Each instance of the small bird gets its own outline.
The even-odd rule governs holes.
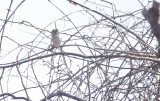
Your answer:
[[[51,42],[51,48],[49,50],[51,51],[55,48],[60,46],[61,44],[62,39],[59,32],[58,33],[58,29],[53,29],[51,32],[51,37],[52,35]]]

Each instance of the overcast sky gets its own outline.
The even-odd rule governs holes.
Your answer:
[[[73,25],[72,25],[68,23],[64,23],[64,20],[60,20],[64,15],[47,0],[26,0],[18,9],[15,14],[11,17],[10,21],[14,21],[18,22],[27,21],[29,22],[36,27],[50,31],[54,28],[55,28],[54,22],[56,22],[57,28],[61,31],[63,31],[69,28],[73,28]],[[28,27],[18,24],[14,24],[8,23],[4,35],[7,37],[3,39],[1,55],[2,56],[0,59],[0,64],[11,62],[15,61],[17,57],[16,57],[19,51],[15,48],[19,46],[13,42],[13,41],[8,38],[10,38],[22,45],[32,41],[39,33],[38,31],[30,27]],[[125,12],[130,12],[141,9],[142,7],[138,1],[139,0],[107,0],[112,2],[116,7],[116,9]],[[70,13],[81,10],[82,9],[78,6],[71,4],[65,0],[51,0],[54,4],[66,14],[70,14]],[[88,22],[88,18],[84,18],[84,14],[78,13],[76,13],[71,16],[71,18],[77,26],[85,24],[89,23]],[[5,19],[10,2],[10,0],[0,0],[0,19]],[[31,95],[33,99],[33,101],[38,101],[42,96],[43,95],[39,95],[36,90],[32,91],[33,95]],[[38,47],[45,48],[50,44],[50,38],[46,38],[42,41],[45,43]],[[14,10],[21,1],[22,0],[14,0],[13,3],[13,7],[11,8],[11,12]],[[94,9],[96,9],[96,5],[93,5],[85,3],[86,0],[81,0],[81,2],[77,0],[76,1],[89,6]],[[41,68],[37,70],[39,71],[37,72],[43,72],[43,74],[46,74],[50,71],[45,71]],[[46,37],[42,34],[40,38],[36,39],[37,43],[41,40],[41,37]],[[46,79],[41,74],[37,76],[41,78],[42,78],[45,82]],[[21,57],[25,56],[27,54],[23,51]],[[10,87],[11,91],[15,91],[15,87]],[[47,33],[44,34],[49,37],[50,37],[50,33],[45,32]],[[62,37],[63,41],[67,38],[65,37],[66,36]],[[91,2],[97,2],[100,0],[94,0]],[[148,5],[146,4],[149,3],[144,0],[144,4]],[[1,20],[0,25],[2,25],[3,24]],[[109,15],[109,14],[110,13],[106,12],[105,13]],[[72,49],[68,49],[69,52]],[[12,51],[14,51],[12,53],[8,53]],[[16,79],[15,80],[20,80],[18,79],[20,78]],[[14,82],[14,79],[13,81],[9,82]],[[36,97],[39,96],[40,98]],[[4,56],[7,55],[6,57]],[[18,83],[17,86],[18,88]]]

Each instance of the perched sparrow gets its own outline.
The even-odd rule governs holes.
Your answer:
[[[61,44],[62,39],[59,32],[58,33],[58,29],[53,29],[51,33],[52,38],[51,39],[51,49],[48,50],[52,50],[56,47],[59,47]]]

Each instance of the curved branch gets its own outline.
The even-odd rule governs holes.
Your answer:
[[[61,96],[59,97],[64,96],[78,101],[85,101],[87,100],[83,100],[75,96],[69,94],[61,91],[57,91],[57,93],[51,93],[47,98],[48,99],[52,99],[50,98],[57,96]],[[42,99],[41,101],[46,101],[46,98]]]
[[[112,54],[107,55],[109,54],[106,54],[102,55],[104,54],[92,56],[88,56],[75,53],[64,52],[60,52],[58,53],[54,53],[42,56],[40,56],[28,59],[27,57],[27,59],[23,59],[15,62],[4,64],[0,64],[0,68],[8,68],[13,67],[17,65],[22,65],[20,64],[26,63],[30,61],[33,61],[39,59],[46,58],[51,56],[62,55],[68,56],[77,57],[85,59],[96,58],[130,58],[140,60],[145,60],[157,62],[160,62],[160,60],[159,60],[156,58],[146,57],[138,56],[134,56],[126,54],[127,55],[121,55],[120,53],[118,54],[114,54],[116,55]]]
[[[81,7],[89,10],[107,19],[113,23],[117,25],[125,30],[133,35],[144,45],[154,51],[155,51],[154,48],[149,45],[135,33],[121,24],[115,21],[103,14],[97,11],[83,5],[75,1],[71,0],[66,0],[73,4],[77,5]]]
[[[10,93],[2,93],[4,94],[0,94],[0,97],[5,96],[10,96],[14,99],[20,99],[28,101],[32,101],[27,98],[23,97],[17,97]]]

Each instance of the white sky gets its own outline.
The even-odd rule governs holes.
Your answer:
[[[13,19],[13,16],[10,20],[21,22],[22,21],[27,21],[34,25],[35,26],[40,28],[44,28],[49,24],[60,18],[64,15],[46,0],[26,0],[22,5],[16,12]],[[31,29],[29,26],[28,28],[25,26],[17,24],[16,25],[8,24],[5,31],[4,36],[6,36],[13,39],[22,45],[31,41],[40,33],[34,29]],[[110,0],[115,3],[113,4],[115,5],[117,10],[120,10],[126,12],[131,12],[142,8],[138,1],[139,0]],[[65,0],[50,0],[66,14],[67,14],[71,13],[75,11],[80,10],[80,7],[71,4]],[[16,47],[19,47],[10,40],[4,37],[3,41],[1,55],[3,57],[5,55],[10,51]],[[76,13],[78,14],[73,14],[71,18],[77,26],[80,25],[86,24],[88,23],[88,19],[84,17],[85,16],[80,14],[82,13]],[[10,0],[0,0],[0,19],[5,19],[6,16],[6,12],[9,6],[10,2]],[[8,56],[10,57],[0,58],[0,64],[11,62],[16,60],[16,56],[19,51],[18,50],[14,52]],[[68,23],[64,23],[63,21],[59,21],[58,20],[57,27],[60,31],[62,31],[68,28],[73,28],[73,25],[72,25]],[[43,66],[42,68],[37,69],[37,71],[40,75],[37,76],[43,79],[41,80],[49,80],[44,78],[41,74],[46,74],[49,72],[44,70]],[[36,92],[38,91],[32,91],[33,94],[31,95],[33,99],[31,100],[36,101],[37,101],[43,97]],[[14,9],[21,0],[14,0],[13,3],[14,6],[11,11]],[[48,45],[50,44],[50,39],[46,37],[44,48]],[[50,31],[54,28],[54,23],[50,25],[46,28],[46,29]],[[20,57],[22,57],[27,54],[24,52],[26,51],[22,52]],[[15,91],[15,86],[10,88],[11,90]],[[20,78],[16,79],[16,77],[13,81],[11,80],[10,82],[14,82]],[[46,33],[44,34],[50,37],[50,33]],[[84,0],[80,2],[84,5],[85,0]],[[93,2],[97,2],[100,0],[93,0]],[[62,37],[64,41],[67,38],[63,37]],[[96,8],[96,6],[92,6],[89,7]],[[72,49],[69,49],[65,51],[69,51]],[[39,40],[41,39],[37,39],[37,43]],[[16,86],[19,87],[18,83]],[[1,26],[3,24],[1,23],[0,23]],[[42,37],[44,37],[43,34]],[[42,47],[43,49],[43,44]]]

